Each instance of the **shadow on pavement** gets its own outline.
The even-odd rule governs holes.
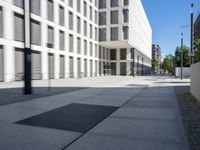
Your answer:
[[[80,90],[87,89],[86,87],[51,87],[51,90],[49,91],[48,87],[34,87],[33,90],[33,94],[31,95],[23,95],[23,88],[10,88],[0,89],[0,106],[1,106],[14,103],[25,101],[34,100],[32,99],[42,98],[44,97],[56,95],[64,93],[68,93]]]

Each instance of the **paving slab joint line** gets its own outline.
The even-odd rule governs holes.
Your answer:
[[[68,147],[74,143],[82,137],[87,133],[93,128],[106,119],[119,109],[120,108],[124,106],[132,100],[139,96],[142,92],[143,94],[143,91],[149,88],[149,86],[144,87],[140,92],[139,92],[135,95],[129,99],[126,101],[128,102],[126,102],[119,107],[118,108],[118,109],[117,109],[107,116],[105,116],[105,118],[98,123],[93,126],[85,132],[81,134],[76,138],[75,137],[72,141],[71,139],[71,142],[62,147],[61,150],[64,150]]]

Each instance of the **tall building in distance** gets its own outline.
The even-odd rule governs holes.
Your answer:
[[[197,41],[195,40],[200,39],[200,14],[199,14],[196,19],[194,25],[194,41]]]
[[[156,69],[153,71],[157,74],[161,73],[160,72],[160,66],[162,62],[162,58],[161,49],[159,45],[157,44],[153,44],[152,47],[152,59],[155,59],[157,63],[157,64],[154,69]]]
[[[150,73],[151,63],[151,56],[152,33],[150,25],[142,5],[141,0],[58,0],[31,0],[31,35],[32,63],[32,79],[38,80],[70,78],[76,78],[81,76],[88,77],[92,77],[104,75],[141,75]],[[0,81],[8,82],[17,80],[23,80],[24,76],[24,34],[26,33],[24,29],[24,0],[0,0]]]

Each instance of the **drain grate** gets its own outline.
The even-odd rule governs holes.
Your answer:
[[[70,131],[79,132],[86,132],[107,117],[116,110],[119,108],[117,107],[104,106],[94,105],[78,104],[72,103],[74,104],[67,105],[63,107],[43,113],[39,115],[35,116],[16,122],[18,124],[28,125],[41,127],[57,129]]]

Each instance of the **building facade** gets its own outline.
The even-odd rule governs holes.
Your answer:
[[[140,0],[101,0],[99,4],[99,42],[100,46],[108,48],[110,52],[110,56],[111,74],[114,75],[141,75],[146,74],[150,72],[151,62],[151,55],[152,33],[151,28],[148,20],[145,13],[144,9]]]
[[[152,47],[152,59],[155,59],[157,63],[157,65],[155,67],[154,73],[159,74],[160,72],[160,67],[162,60],[161,49],[159,45],[155,44],[153,44]]]
[[[141,0],[53,0],[31,0],[31,38],[32,60],[32,79],[38,80],[43,79],[77,78],[81,76],[88,77],[93,77],[101,75],[130,75],[134,73],[141,74],[147,73],[150,66],[151,52],[150,48],[151,42],[151,29],[142,5]],[[23,80],[24,72],[24,21],[24,7],[23,0],[0,0],[0,81],[8,82],[16,80]]]
[[[194,55],[195,53],[194,57],[194,61],[195,63],[200,61],[199,55],[200,53],[200,49],[199,45],[196,44],[197,39],[200,39],[200,13],[199,13],[195,21],[194,26]]]
[[[194,39],[195,41],[200,38],[200,14],[199,14],[196,19],[194,25]]]

